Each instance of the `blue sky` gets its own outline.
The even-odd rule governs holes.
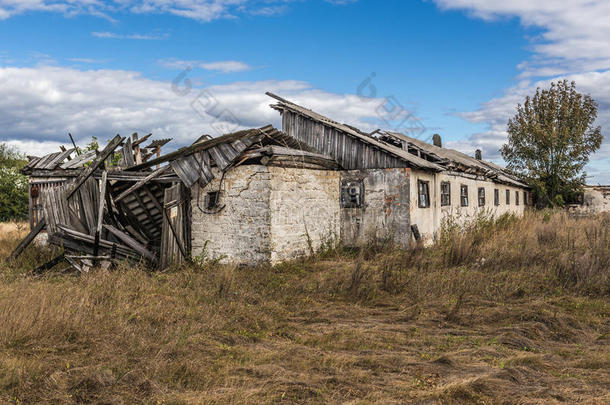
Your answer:
[[[55,150],[71,131],[81,143],[93,136],[109,139],[114,133],[151,132],[158,136],[173,137],[175,147],[191,142],[204,132],[212,135],[241,126],[279,124],[277,113],[266,107],[272,101],[263,94],[268,89],[338,119],[370,130],[380,127],[418,128],[413,134],[424,139],[438,131],[446,144],[469,153],[480,147],[487,158],[499,160],[498,147],[504,142],[506,121],[524,95],[556,78],[575,78],[581,90],[592,94],[600,103],[599,125],[610,126],[610,46],[608,42],[610,9],[602,1],[569,0],[559,8],[554,1],[491,0],[381,1],[196,0],[48,1],[0,0],[0,138],[31,154]],[[610,182],[610,149],[606,144],[590,165],[591,182]],[[380,105],[399,107],[401,115],[388,117]],[[173,90],[171,82],[181,74],[193,87],[188,92],[182,79]],[[580,26],[584,16],[590,19],[590,26]]]

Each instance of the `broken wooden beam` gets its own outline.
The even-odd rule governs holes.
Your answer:
[[[100,196],[98,200],[98,209],[96,227],[95,233],[94,256],[97,256],[99,252],[99,245],[100,235],[102,230],[103,216],[105,200],[107,177],[107,172],[103,170],[100,188]]]
[[[62,261],[65,257],[64,253],[63,253],[45,263],[38,267],[32,270],[32,273],[37,274],[41,274],[46,271],[50,269]]]
[[[34,239],[46,226],[46,222],[44,218],[42,218],[30,232],[19,244],[15,249],[9,256],[7,260],[10,261],[14,259],[20,255],[25,249]]]
[[[70,186],[66,194],[66,198],[70,198],[82,185],[93,173],[93,172],[101,166],[109,156],[113,153],[116,148],[125,138],[120,136],[121,135],[116,135],[100,153],[92,162],[90,166],[83,170],[80,175],[76,179],[74,184]]]
[[[154,171],[144,178],[140,180],[135,184],[123,192],[116,198],[113,200],[117,203],[127,196],[140,188],[152,179],[158,176],[167,170],[171,166],[165,166],[161,168]]]

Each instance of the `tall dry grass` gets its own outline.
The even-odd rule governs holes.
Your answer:
[[[468,349],[476,371],[489,366],[500,371],[504,355],[510,367],[522,367],[522,353],[553,346],[556,338],[580,345],[580,349],[565,348],[592,371],[610,365],[610,359],[582,354],[582,344],[589,335],[602,336],[600,351],[607,333],[610,260],[609,216],[575,220],[561,213],[529,213],[523,218],[504,217],[497,221],[485,217],[463,227],[448,223],[436,246],[397,250],[386,243],[356,252],[338,248],[328,249],[318,256],[273,267],[243,268],[204,262],[156,273],[126,264],[112,271],[96,270],[82,276],[53,272],[38,277],[27,274],[30,268],[54,254],[48,248],[32,247],[13,264],[0,264],[0,402],[37,403],[319,403],[361,399],[365,402],[405,402],[417,396],[460,404],[460,396],[491,403],[499,398],[478,390],[476,384],[448,378],[446,387],[439,378],[455,361],[441,358],[447,352],[458,358]],[[448,337],[442,330],[444,323],[474,331],[494,324],[490,336],[460,340]],[[18,233],[0,235],[0,254],[6,256],[18,242]],[[546,357],[530,367],[555,370]],[[484,389],[496,389],[499,380],[491,376]],[[489,342],[480,353],[478,339]],[[437,363],[427,361],[442,356]]]

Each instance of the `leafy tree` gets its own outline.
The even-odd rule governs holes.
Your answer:
[[[516,115],[508,121],[508,143],[501,148],[502,155],[508,164],[508,168],[524,178],[534,187],[539,206],[555,205],[561,205],[581,189],[586,177],[583,170],[591,154],[600,148],[603,138],[600,127],[593,126],[597,116],[597,103],[588,95],[583,95],[577,92],[575,83],[563,80],[552,84],[548,91],[538,88],[533,98],[527,97],[523,105],[518,105]]]
[[[17,220],[22,220],[27,218],[29,201],[28,194],[28,180],[20,171],[27,163],[25,157],[17,152],[12,148],[2,142],[0,145],[0,221]]]

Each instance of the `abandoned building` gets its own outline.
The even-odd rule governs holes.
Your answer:
[[[596,214],[604,212],[610,212],[610,185],[586,185],[578,197],[578,201],[568,206],[568,210],[571,212],[582,215]]]
[[[115,136],[103,150],[77,155],[75,148],[31,159],[24,172],[30,176],[30,219],[32,231],[13,254],[18,254],[40,231],[47,231],[49,243],[64,247],[65,254],[39,268],[43,270],[63,260],[81,271],[95,261],[143,260],[162,268],[190,257],[202,256],[239,263],[281,262],[315,251],[325,242],[340,242],[348,247],[362,245],[374,240],[390,240],[403,247],[415,240],[431,241],[447,218],[465,222],[483,211],[495,216],[507,213],[522,214],[531,200],[528,187],[499,166],[481,159],[480,152],[474,157],[442,147],[439,135],[431,144],[397,133],[378,130],[370,134],[333,120],[268,92],[275,102],[270,106],[281,114],[282,130],[268,126],[240,131],[215,138],[203,136],[191,145],[164,155],[159,150],[168,140],[154,141],[144,148],[145,138]]]

